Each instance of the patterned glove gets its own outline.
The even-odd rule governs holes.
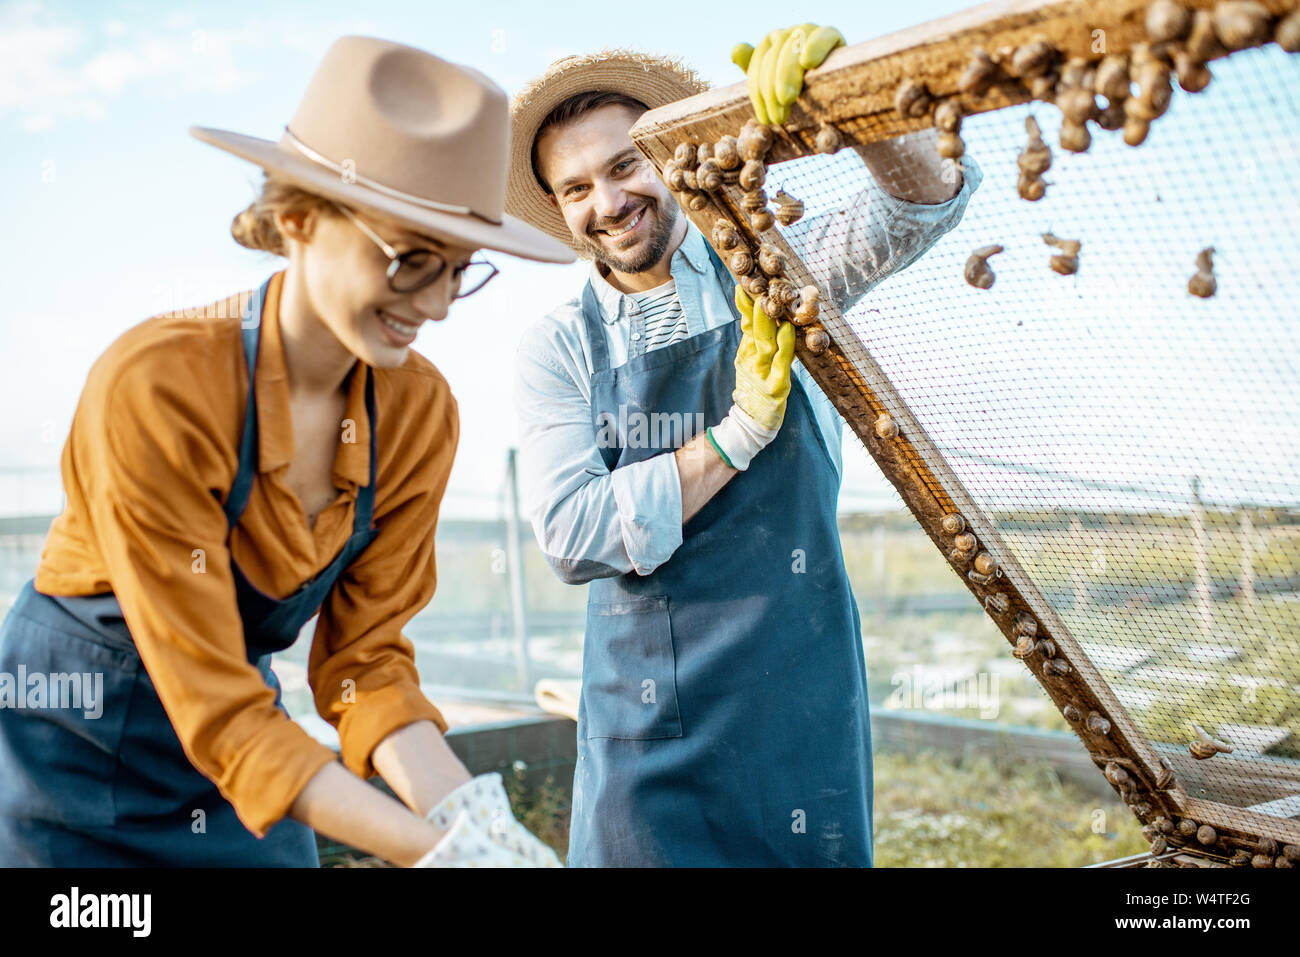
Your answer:
[[[499,772],[480,775],[462,785],[443,798],[425,818],[449,833],[426,857],[433,855],[456,834],[461,834],[454,844],[456,848],[472,844],[467,832],[456,830],[462,816],[473,831],[492,845],[492,853],[483,852],[482,860],[494,862],[459,866],[496,866],[563,867],[554,851],[524,828],[514,816]],[[509,863],[501,864],[494,863],[499,859],[497,852],[504,855]],[[424,866],[448,866],[433,863]]]

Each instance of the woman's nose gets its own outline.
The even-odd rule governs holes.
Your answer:
[[[452,280],[452,268],[449,264],[434,282],[413,294],[412,303],[420,316],[437,321],[444,319],[447,315],[453,295]]]

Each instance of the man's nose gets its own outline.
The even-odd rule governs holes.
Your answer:
[[[605,220],[612,219],[620,215],[626,207],[627,195],[624,189],[618,184],[602,179],[594,183],[593,194],[594,203],[593,210],[597,217]]]

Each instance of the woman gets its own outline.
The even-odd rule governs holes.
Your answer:
[[[571,262],[567,248],[504,214],[508,123],[505,94],[483,75],[409,47],[373,38],[343,37],[330,48],[279,143],[198,127],[192,135],[265,168],[263,194],[231,227],[239,243],[285,256],[289,264],[250,295],[143,322],[112,344],[88,375],[61,463],[68,505],[52,527],[37,571],[0,627],[0,671],[43,685],[81,677],[87,701],[33,695],[26,708],[0,708],[0,865],[317,865],[313,829],[398,864],[554,863],[554,857],[511,818],[497,774],[472,779],[440,735],[447,723],[421,692],[403,625],[430,600],[435,587],[434,528],[459,434],[456,403],[435,366],[408,348],[425,319],[444,319],[451,301],[475,291],[496,269],[472,256],[483,247],[542,261]],[[317,708],[339,730],[342,762],[287,717],[268,662],[319,611],[308,668]],[[402,801],[393,800],[363,780],[377,771]]]

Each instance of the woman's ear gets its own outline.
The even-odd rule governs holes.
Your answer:
[[[290,239],[303,243],[310,242],[315,228],[317,216],[315,210],[307,207],[298,207],[290,210],[282,210],[275,215],[275,222],[282,235],[286,240]]]

